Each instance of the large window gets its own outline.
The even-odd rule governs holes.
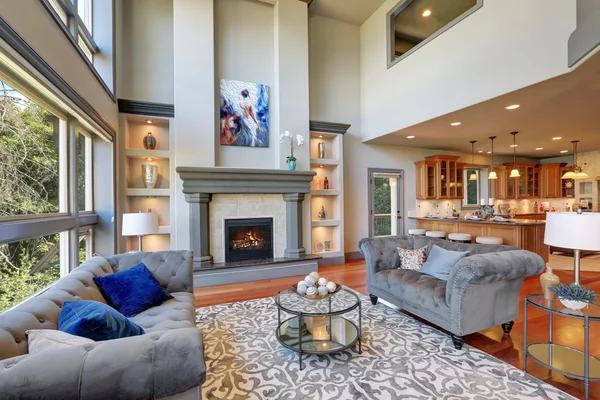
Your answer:
[[[65,26],[87,59],[93,63],[93,55],[99,51],[92,34],[93,8],[92,0],[47,0],[47,2],[55,13]]]
[[[403,0],[388,13],[388,44],[389,48],[388,67],[392,66],[402,58],[413,52],[469,15],[482,6],[482,0]]]

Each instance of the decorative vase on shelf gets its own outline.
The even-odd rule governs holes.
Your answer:
[[[543,297],[548,300],[552,300],[556,298],[556,294],[550,290],[551,288],[558,285],[560,281],[559,277],[552,272],[552,267],[548,266],[545,272],[540,275],[540,282],[542,289]]]
[[[321,209],[318,214],[318,218],[321,220],[325,220],[327,216],[326,212],[324,208],[324,206],[322,206]]]
[[[151,132],[148,132],[147,136],[144,137],[143,142],[144,148],[148,150],[154,150],[156,146],[156,139],[152,136]]]
[[[330,250],[331,252],[331,241],[327,240],[328,241],[324,241],[325,247],[325,251],[329,252]]]
[[[155,188],[158,180],[158,166],[150,164],[142,164],[142,178],[144,186],[149,189]]]
[[[318,144],[318,148],[319,158],[323,159],[325,155],[325,142],[319,142]]]
[[[294,171],[296,168],[296,161],[288,161],[288,167],[290,171]]]

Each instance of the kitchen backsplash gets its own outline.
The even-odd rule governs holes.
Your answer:
[[[501,204],[503,212],[508,207],[514,207],[518,209],[517,214],[522,214],[535,213],[534,208],[536,201],[539,207],[542,203],[548,203],[550,211],[553,206],[555,211],[562,211],[571,210],[572,205],[575,200],[574,198],[559,198],[545,199],[541,198],[539,199],[498,200],[493,202],[495,211]],[[474,211],[473,209],[461,210],[461,200],[424,200],[422,201],[417,201],[417,216],[422,217],[429,215],[438,215],[441,217],[447,216],[449,211],[453,208],[461,214]]]

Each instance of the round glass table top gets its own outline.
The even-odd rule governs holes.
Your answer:
[[[559,299],[549,300],[545,299],[542,294],[532,294],[527,296],[527,300],[532,304],[540,308],[560,314],[565,316],[579,318],[589,317],[589,319],[596,319],[600,320],[600,304],[596,303],[591,303],[585,308],[578,310],[572,310],[563,305]]]
[[[319,300],[312,300],[298,294],[291,288],[279,292],[275,298],[275,302],[278,307],[285,312],[297,315],[301,313],[308,316],[313,315],[327,315],[342,314],[350,311],[358,307],[360,301],[358,296],[355,293],[343,288],[338,292],[327,298]]]

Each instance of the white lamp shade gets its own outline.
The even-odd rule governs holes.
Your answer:
[[[488,179],[498,179],[497,174],[495,171],[491,171],[488,176]]]
[[[573,249],[596,251],[600,250],[600,213],[586,213],[578,214],[574,212],[549,212],[546,217],[546,222],[544,243],[551,246]]]
[[[571,179],[575,178],[576,175],[575,172],[571,171],[567,171],[561,178],[562,179]]]
[[[158,214],[151,212],[147,213],[143,213],[127,213],[123,214],[122,229],[122,236],[141,236],[158,233]]]
[[[510,178],[515,178],[520,177],[520,174],[518,169],[513,169],[510,174]]]

